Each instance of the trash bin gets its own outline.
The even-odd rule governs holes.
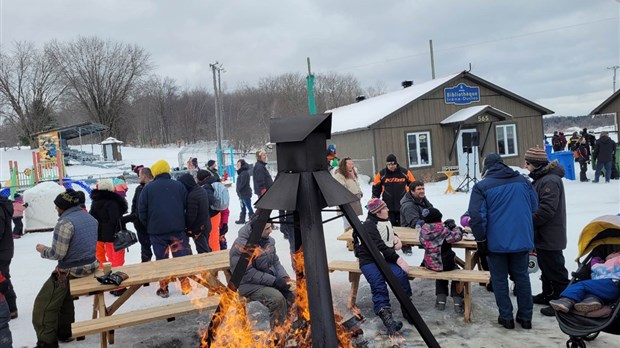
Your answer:
[[[576,180],[575,171],[575,165],[573,153],[572,151],[558,151],[548,155],[550,161],[557,159],[559,163],[565,170],[565,178],[571,180]]]
[[[552,154],[552,150],[553,148],[551,144],[546,143],[545,146],[545,151],[547,154],[547,156],[550,156]]]

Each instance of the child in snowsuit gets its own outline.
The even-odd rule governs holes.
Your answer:
[[[597,257],[592,258],[591,263],[591,279],[582,280],[574,283],[567,287],[560,295],[559,299],[550,301],[550,305],[557,311],[567,313],[573,309],[582,313],[587,313],[601,309],[604,304],[616,302],[620,296],[620,252],[615,252],[608,255],[604,261]]]
[[[396,235],[389,220],[388,209],[385,202],[377,198],[373,198],[368,203],[368,218],[363,224],[365,229],[383,256],[386,262],[408,296],[412,295],[407,273],[409,267],[406,261],[396,253],[395,249],[402,249],[402,243]],[[355,247],[355,256],[358,257],[360,268],[371,288],[374,313],[379,316],[386,327],[388,335],[392,336],[402,328],[402,322],[393,318],[386,281],[374,260],[369,250],[364,244],[354,241]]]
[[[450,219],[442,223],[442,214],[437,208],[423,209],[422,216],[424,223],[421,227],[419,235],[420,244],[424,247],[425,252],[424,259],[424,265],[427,269],[440,272],[453,270],[458,268],[455,262],[456,255],[452,249],[451,244],[462,240],[462,230],[456,226],[454,220]],[[463,289],[460,282],[452,281],[450,288],[450,295],[453,299],[455,313],[464,313]],[[444,310],[448,293],[448,287],[449,281],[445,280],[436,280],[436,308],[440,310]]]

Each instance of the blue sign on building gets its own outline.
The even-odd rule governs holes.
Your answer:
[[[468,86],[464,83],[460,83],[456,86],[451,88],[444,88],[444,99],[446,104],[451,104],[462,105],[480,101],[480,91],[479,87],[473,86]]]

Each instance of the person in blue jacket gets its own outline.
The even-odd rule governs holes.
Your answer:
[[[160,160],[151,165],[151,171],[155,179],[143,188],[139,198],[138,216],[141,222],[146,226],[156,259],[157,260],[168,258],[170,253],[175,257],[191,255],[191,249],[186,231],[185,213],[187,206],[187,190],[182,183],[171,178],[169,164],[164,160]],[[156,294],[163,298],[169,297],[168,280],[161,280]],[[192,290],[188,278],[179,278],[183,294],[187,294]]]
[[[529,252],[534,248],[534,233],[532,215],[538,208],[538,197],[531,183],[518,172],[505,165],[501,157],[496,153],[491,153],[485,157],[482,175],[483,179],[474,185],[470,199],[468,210],[470,215],[470,226],[478,244],[478,251],[482,258],[486,254],[493,283],[494,294],[499,311],[498,323],[507,329],[514,329],[513,307],[509,294],[508,277],[509,273],[514,281],[518,307],[515,320],[525,329],[531,329],[533,308],[531,286],[528,271]]]

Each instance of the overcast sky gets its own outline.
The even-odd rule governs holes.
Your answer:
[[[436,76],[440,77],[468,69],[470,63],[474,74],[552,110],[558,115],[586,115],[613,93],[613,70],[607,68],[620,65],[620,0],[408,0],[169,0],[0,0],[0,38],[3,50],[16,41],[32,41],[40,46],[53,39],[69,41],[81,36],[93,36],[140,45],[150,53],[158,75],[170,76],[183,86],[213,86],[209,63],[222,62],[226,71],[221,80],[228,91],[244,84],[255,85],[260,78],[291,72],[307,74],[306,57],[310,57],[314,73],[349,73],[358,78],[363,87],[381,85],[387,91],[398,89],[402,80],[411,80],[420,83],[431,79],[429,39],[433,40]],[[619,68],[616,87],[620,88]]]

